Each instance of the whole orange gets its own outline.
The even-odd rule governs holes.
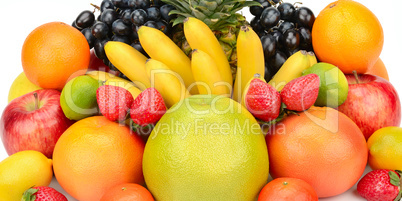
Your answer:
[[[43,88],[48,88],[61,90],[68,80],[85,73],[88,68],[90,57],[90,51],[88,43],[82,33],[73,27],[62,22],[51,22],[42,25],[33,30],[26,38],[22,48],[21,58],[23,69],[28,79],[33,83]]]
[[[285,201],[295,201],[293,200],[302,201],[318,201],[318,197],[313,187],[305,181],[301,179],[286,177],[278,178],[273,180],[266,184],[259,194],[258,201],[274,201],[278,200]]]
[[[314,51],[320,61],[330,63],[340,68],[343,73],[350,74],[354,70],[361,74],[366,72],[369,67],[373,66],[379,57],[383,47],[384,39],[384,35],[382,27],[378,19],[368,8],[361,4],[352,0],[340,0],[331,3],[322,10],[317,16],[312,29],[312,40]]]
[[[100,201],[154,201],[154,199],[152,195],[147,189],[142,186],[138,184],[132,183],[122,183],[124,184],[117,185],[106,191],[106,192],[102,197]]]
[[[273,126],[268,132],[266,138],[269,156],[270,173],[273,178],[284,177],[289,177],[302,179],[312,185],[317,193],[318,197],[325,197],[334,196],[343,193],[354,185],[362,175],[367,164],[368,150],[364,136],[356,124],[345,115],[332,108],[322,107],[313,107],[304,112],[288,116],[281,122]]]
[[[55,177],[65,191],[75,198],[81,201],[98,201],[106,191],[116,185],[124,183],[144,183],[142,168],[142,158],[144,147],[144,143],[139,136],[131,133],[128,127],[109,120],[102,116],[94,116],[78,121],[67,129],[61,136],[56,144],[53,155],[53,164]]]
[[[366,74],[370,74],[379,76],[389,81],[389,76],[386,68],[382,60],[379,58],[375,64],[367,70]]]

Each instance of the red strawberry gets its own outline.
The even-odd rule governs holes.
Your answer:
[[[281,105],[280,95],[278,91],[273,87],[262,80],[258,78],[254,78],[250,83],[244,98],[245,105],[248,110],[254,117],[264,121],[271,121],[275,119],[279,116]]]
[[[401,183],[400,179],[401,175],[397,171],[382,169],[378,170],[375,170],[368,173],[358,182],[357,187],[358,192],[361,196],[369,201],[396,201],[401,199],[399,192]],[[398,193],[399,197],[397,199]]]
[[[164,115],[166,111],[166,107],[163,99],[160,93],[154,88],[148,88],[140,93],[134,101],[131,108],[130,113],[131,118],[133,122],[137,125],[142,126],[146,126],[150,124],[153,125]]]
[[[309,74],[295,79],[286,84],[280,93],[282,101],[286,106],[286,109],[296,111],[303,111],[309,109],[315,102],[318,96],[320,81],[319,76],[315,74]]]
[[[112,121],[124,121],[126,118],[128,110],[132,104],[134,100],[130,92],[124,88],[110,85],[103,85],[97,89],[97,102],[101,112],[103,116],[107,118]]]
[[[54,189],[50,187],[44,186],[40,186],[42,187],[34,187],[29,189],[24,192],[22,199],[22,201],[68,201],[66,197],[62,194]]]

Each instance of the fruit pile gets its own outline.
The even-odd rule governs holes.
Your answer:
[[[374,14],[363,5],[352,0],[339,0],[330,4],[316,15],[306,6],[275,0],[153,0],[103,0],[98,6],[91,5],[95,11],[85,10],[80,13],[71,25],[61,22],[50,22],[37,27],[24,40],[21,57],[23,71],[12,84],[8,99],[9,103],[3,111],[0,122],[0,136],[9,157],[0,162],[0,200],[67,200],[66,196],[49,186],[53,176],[67,194],[81,201],[138,200],[242,200],[313,200],[340,195],[357,184],[357,194],[368,200],[400,200],[402,196],[402,147],[401,106],[398,94],[388,79],[387,71],[379,56],[382,50],[384,35],[381,25]],[[254,17],[249,23],[241,13],[242,9],[248,9]],[[373,171],[364,174],[367,168]]]

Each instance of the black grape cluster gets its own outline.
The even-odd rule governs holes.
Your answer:
[[[278,0],[253,0],[260,3],[263,7],[255,6],[250,7],[250,13],[255,17],[250,21],[250,25],[259,36],[263,45],[265,62],[265,80],[271,80],[271,79],[281,67],[288,57],[300,50],[313,51],[311,30],[315,19],[315,15],[309,8],[296,5]]]
[[[166,34],[169,34],[171,27],[170,21],[173,16],[168,14],[175,7],[165,4],[160,0],[103,0],[99,6],[93,6],[101,12],[96,18],[94,12],[87,10],[81,12],[71,25],[79,30],[80,30],[87,40],[90,48],[94,48],[95,55],[113,70],[118,71],[107,59],[104,49],[104,45],[109,41],[119,41],[130,45],[140,51],[146,56],[148,56],[142,48],[141,44],[139,42],[137,32],[138,28],[143,25],[159,29]]]

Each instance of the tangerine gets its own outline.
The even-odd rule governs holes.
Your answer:
[[[42,25],[33,30],[26,38],[22,48],[21,58],[23,69],[27,77],[31,82],[40,87],[61,90],[67,81],[77,76],[85,74],[88,68],[90,57],[90,51],[88,43],[82,33],[73,27],[62,22],[51,22]]]
[[[93,116],[78,121],[67,129],[61,136],[56,144],[53,155],[53,164],[55,176],[60,185],[68,194],[81,201],[97,201],[103,196],[104,192],[116,185],[124,183],[144,183],[142,168],[142,157],[145,144],[139,136],[131,133],[128,127],[109,120],[102,116]]]
[[[287,177],[277,178],[273,180],[266,184],[259,194],[258,201],[273,201],[277,200],[286,201],[295,201],[293,200],[302,201],[318,201],[318,197],[313,187],[305,181],[300,179]]]
[[[350,74],[355,70],[361,74],[366,72],[369,67],[373,66],[379,57],[383,47],[384,39],[384,35],[382,27],[378,19],[368,8],[361,4],[352,0],[338,0],[328,5],[320,12],[315,21],[312,30],[312,42],[315,54],[320,61],[330,63],[338,67],[346,74]]]
[[[284,177],[289,177],[302,179],[312,185],[317,193],[318,197],[325,197],[334,196],[343,193],[354,185],[362,175],[367,164],[368,150],[364,136],[358,126],[344,114],[334,109],[326,107],[313,107],[308,110],[297,115],[291,115],[287,117],[282,121],[271,127],[266,136],[266,140],[269,154],[270,173],[273,178]]]
[[[376,75],[385,79],[388,81],[389,81],[389,76],[386,68],[385,65],[381,59],[379,58],[375,64],[367,70],[366,74],[369,74]]]
[[[142,186],[138,184],[132,183],[122,183],[124,184],[117,185],[106,191],[106,192],[102,197],[100,201],[154,201],[154,199],[152,195],[147,189]]]

